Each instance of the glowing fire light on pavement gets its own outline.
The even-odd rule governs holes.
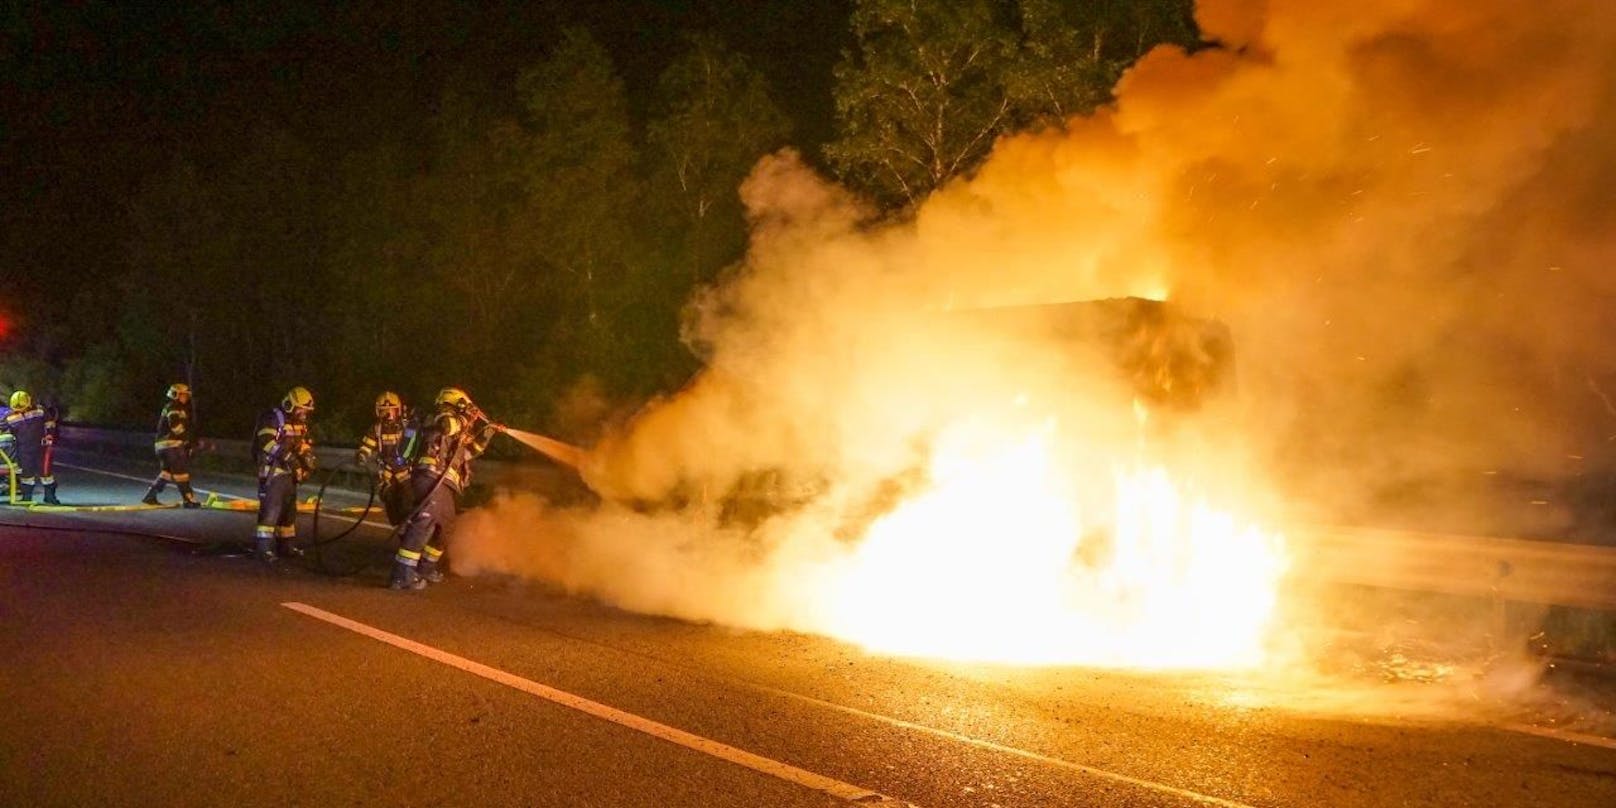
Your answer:
[[[1110,473],[1111,506],[1081,514],[1071,469],[1056,452],[1052,425],[1009,441],[995,442],[960,430],[944,436],[932,461],[930,487],[875,522],[827,586],[826,632],[879,652],[939,658],[1016,663],[1067,663],[1162,669],[1228,669],[1259,666],[1286,562],[1283,538],[1249,526],[1186,495],[1161,468],[1119,468]]]

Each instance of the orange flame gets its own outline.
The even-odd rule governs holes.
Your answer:
[[[1118,469],[1110,475],[1111,505],[1082,515],[1070,466],[1054,453],[1052,425],[1000,443],[961,430],[945,436],[932,464],[930,487],[872,525],[856,550],[835,568],[825,590],[824,631],[876,651],[914,656],[1021,663],[1072,663],[1152,668],[1239,668],[1260,665],[1286,562],[1283,538],[1256,529],[1185,495],[1162,469]],[[1106,530],[1084,530],[1091,523]]]

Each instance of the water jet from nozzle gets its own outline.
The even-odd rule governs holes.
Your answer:
[[[586,456],[586,450],[536,433],[507,427],[505,434],[551,459],[576,470],[581,468]]]

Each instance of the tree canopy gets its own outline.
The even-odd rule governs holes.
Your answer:
[[[510,420],[546,426],[582,395],[631,402],[681,384],[697,366],[679,339],[680,311],[693,294],[742,257],[748,236],[737,187],[760,157],[790,144],[803,127],[801,98],[786,107],[762,69],[711,31],[692,31],[639,90],[623,77],[621,58],[583,27],[552,31],[541,56],[489,79],[451,70],[408,124],[358,143],[340,123],[299,121],[288,102],[256,118],[246,106],[228,115],[231,148],[181,147],[129,189],[109,189],[96,229],[117,233],[112,277],[82,284],[38,279],[74,277],[74,267],[33,265],[53,254],[26,233],[12,240],[19,280],[9,278],[0,303],[0,393],[23,386],[64,401],[75,420],[147,427],[169,382],[193,384],[203,432],[237,434],[292,385],[307,385],[321,400],[319,428],[328,437],[349,437],[370,417],[369,402],[384,388],[424,402],[443,384],[463,385]],[[1194,42],[1187,0],[1064,2],[1060,0],[855,0],[849,22],[850,47],[835,70],[836,135],[823,148],[826,168],[891,211],[900,213],[935,187],[976,168],[996,137],[1012,128],[1054,122],[1102,103],[1119,72],[1156,42]]]
[[[952,178],[967,174],[981,163],[1000,134],[1029,126],[1056,124],[1073,115],[1086,114],[1105,101],[1122,70],[1155,45],[1166,42],[1189,46],[1197,40],[1188,0],[856,0],[851,21],[854,42],[835,69],[835,100],[840,134],[825,150],[842,179],[889,208],[909,208]]]

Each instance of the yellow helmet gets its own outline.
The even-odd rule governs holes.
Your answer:
[[[472,406],[472,402],[468,394],[459,388],[447,387],[439,391],[436,400],[436,404],[441,407],[446,406],[463,410]]]
[[[191,392],[189,385],[182,383],[174,383],[167,389],[166,397],[171,400],[176,400],[182,396],[189,396]]]
[[[298,410],[313,411],[315,407],[313,395],[306,387],[298,386],[288,391],[281,403],[281,408],[288,413]]]
[[[392,391],[385,391],[375,400],[375,410],[377,417],[388,418],[397,417],[402,411],[402,403],[400,397]]]
[[[31,408],[33,403],[32,399],[29,393],[24,390],[17,390],[11,394],[9,401],[9,407],[13,410],[23,410]]]

